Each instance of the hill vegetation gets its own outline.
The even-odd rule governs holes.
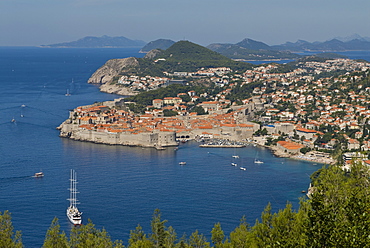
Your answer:
[[[249,60],[264,60],[285,59],[296,59],[300,57],[299,55],[295,54],[285,51],[278,51],[273,49],[269,46],[263,42],[255,41],[251,39],[245,39],[239,43],[233,44],[211,44],[206,48],[208,48],[230,58],[234,59]]]
[[[150,57],[138,58],[139,66],[135,67],[124,68],[121,73],[127,75],[133,74],[141,76],[151,75],[152,76],[164,76],[163,72],[173,73],[174,72],[195,72],[201,68],[222,67],[228,67],[236,71],[240,70],[243,71],[252,68],[252,64],[242,62],[234,61],[216,52],[210,50],[204,47],[188,41],[180,41],[173,44],[172,46],[165,50],[158,50],[154,55]]]

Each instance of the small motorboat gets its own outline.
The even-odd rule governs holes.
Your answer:
[[[235,163],[231,163],[232,166],[237,166],[237,164]]]
[[[179,165],[186,165],[186,162],[180,162]]]
[[[240,170],[242,170],[246,171],[246,168],[244,167],[240,167]]]
[[[35,173],[33,177],[40,178],[40,177],[44,177],[44,173],[42,172],[39,172]]]

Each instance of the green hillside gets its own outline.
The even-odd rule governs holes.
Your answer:
[[[141,52],[146,53],[154,49],[160,49],[165,50],[167,49],[175,43],[174,41],[167,39],[157,39],[159,40],[152,41],[145,45],[140,51]]]
[[[159,54],[153,59],[155,60],[160,58],[166,61],[159,61],[157,64],[165,71],[171,72],[176,71],[187,71],[189,72],[198,70],[199,68],[222,67],[229,67],[235,70],[243,70],[248,69],[252,67],[252,65],[246,63],[234,61],[218,53],[204,47],[188,41],[179,41],[174,44],[166,50]]]
[[[158,50],[154,57],[150,57],[138,58],[139,66],[137,67],[127,67],[122,70],[121,74],[130,75],[149,76],[164,76],[163,72],[173,73],[174,72],[195,72],[202,68],[223,67],[228,67],[235,71],[244,71],[253,67],[253,65],[248,63],[235,61],[220,54],[204,47],[188,41],[180,41],[173,44],[172,46],[165,50]]]

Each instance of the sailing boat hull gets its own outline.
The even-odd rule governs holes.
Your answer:
[[[69,220],[72,224],[77,225],[81,225],[82,221],[81,215],[83,214],[78,211],[79,210],[72,208],[74,207],[70,207],[68,208],[66,213]]]

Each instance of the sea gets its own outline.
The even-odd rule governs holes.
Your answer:
[[[7,210],[11,213],[14,230],[21,230],[24,247],[41,247],[54,216],[58,218],[62,230],[68,234],[72,227],[65,214],[68,206],[70,169],[76,170],[79,208],[83,213],[83,223],[87,223],[89,218],[99,229],[105,228],[113,240],[120,239],[127,243],[130,231],[141,225],[146,233],[151,232],[150,223],[155,209],[160,209],[163,220],[168,220],[166,226],[172,226],[180,237],[184,234],[190,236],[196,229],[210,240],[213,225],[219,222],[227,236],[238,226],[241,218],[245,216],[249,224],[253,225],[267,204],[271,202],[274,213],[285,207],[287,202],[292,202],[294,209],[298,209],[303,190],[307,190],[310,182],[309,176],[324,165],[302,161],[276,157],[267,149],[250,145],[243,148],[200,148],[197,142],[180,143],[179,149],[156,150],[149,148],[113,146],[75,141],[60,137],[57,128],[69,116],[69,110],[80,106],[122,97],[100,92],[96,85],[87,84],[88,77],[109,59],[144,56],[136,48],[124,49],[112,48],[96,49],[19,47],[0,47],[0,212]],[[354,52],[347,55],[370,60],[370,52]],[[34,173],[43,171],[44,178],[33,178]],[[255,158],[262,160],[264,164],[254,164]],[[239,166],[247,167],[246,171],[240,170]],[[232,162],[238,163],[237,167],[231,166]],[[178,162],[187,162],[181,167]]]

